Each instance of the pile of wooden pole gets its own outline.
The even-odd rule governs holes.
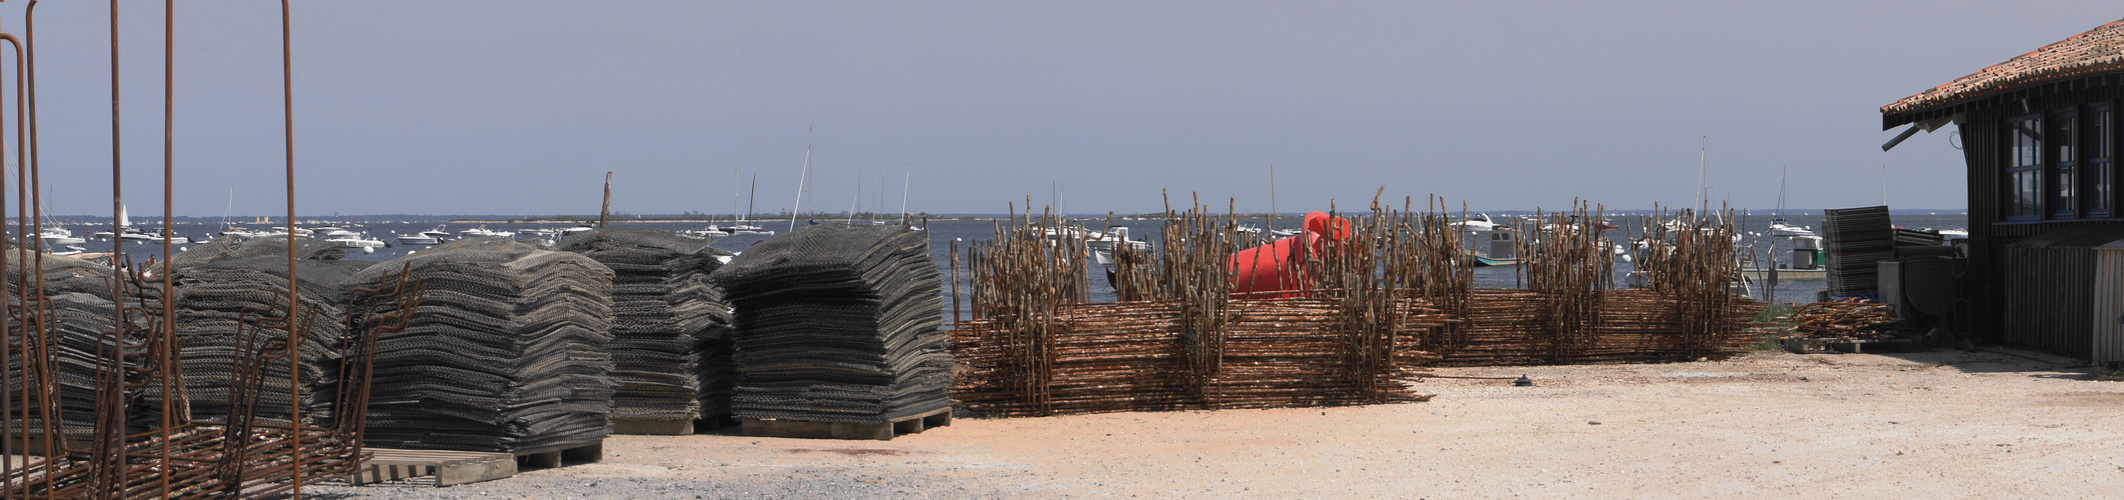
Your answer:
[[[1793,334],[1786,338],[1835,338],[1849,340],[1868,340],[1877,338],[1889,331],[1896,320],[1884,304],[1863,302],[1856,299],[1848,299],[1844,301],[1822,302],[1794,306],[1790,321],[1794,323]]]
[[[1385,377],[1352,377],[1352,351],[1345,336],[1336,334],[1340,321],[1340,301],[1332,298],[1236,299],[1217,337],[1221,340],[1210,376],[1200,376],[1201,361],[1190,355],[1200,350],[1181,326],[1186,317],[1181,303],[1169,301],[1085,305],[1066,309],[1055,321],[1054,335],[1046,339],[1043,379],[1031,381],[1015,353],[1021,349],[991,321],[969,321],[953,331],[954,351],[962,365],[953,396],[970,409],[1004,417],[1111,412],[1347,405],[1424,400],[1390,379],[1406,376],[1406,368],[1429,361],[1412,349],[1386,349],[1399,357],[1382,360],[1391,368]],[[1408,339],[1436,324],[1407,322],[1398,333]]]
[[[1681,361],[1743,354],[1757,339],[1748,330],[1761,304],[1727,292],[1738,270],[1731,224],[1683,212],[1669,225],[1648,226],[1637,244],[1650,289],[1613,290],[1614,243],[1602,237],[1603,208],[1577,202],[1569,213],[1548,214],[1547,226],[1526,228],[1521,250],[1529,289],[1476,289],[1462,233],[1436,197],[1423,213],[1413,212],[1411,199],[1399,210],[1374,201],[1368,214],[1348,216],[1348,237],[1293,244],[1277,274],[1283,288],[1271,292],[1235,293],[1233,254],[1256,243],[1232,215],[1215,215],[1198,202],[1184,213],[1168,209],[1160,247],[1145,252],[1116,248],[1113,268],[1118,304],[1084,304],[1086,245],[1058,216],[1016,217],[990,241],[976,244],[954,260],[952,273],[968,272],[972,317],[956,321],[953,351],[960,365],[953,396],[971,409],[1006,416],[1126,411],[1360,404],[1422,399],[1400,381],[1419,367]]]
[[[1015,219],[990,242],[977,244],[964,255],[972,280],[973,320],[960,322],[954,332],[954,351],[961,365],[955,397],[972,409],[1002,415],[1046,415],[1090,412],[1363,404],[1422,399],[1396,380],[1429,360],[1414,344],[1445,320],[1422,301],[1398,296],[1388,277],[1374,271],[1389,254],[1368,243],[1397,230],[1392,214],[1361,219],[1355,234],[1337,243],[1325,243],[1316,255],[1305,249],[1284,275],[1307,277],[1300,293],[1267,298],[1234,297],[1231,254],[1257,240],[1239,230],[1235,217],[1215,215],[1199,203],[1183,213],[1169,210],[1160,248],[1152,252],[1117,252],[1116,281],[1122,304],[1081,304],[1081,272],[1073,277],[1064,262],[1082,259],[1082,243],[1060,229],[1068,223],[1052,217]]]
[[[1455,317],[1464,326],[1465,336],[1453,349],[1439,351],[1436,366],[1485,366],[1555,364],[1630,363],[1691,361],[1699,358],[1722,359],[1744,353],[1760,339],[1744,330],[1755,325],[1750,319],[1761,306],[1751,301],[1730,303],[1721,315],[1730,321],[1716,326],[1713,335],[1688,335],[1685,330],[1693,320],[1681,313],[1683,302],[1650,290],[1606,290],[1589,300],[1586,323],[1597,325],[1570,336],[1556,334],[1552,305],[1560,300],[1549,292],[1518,289],[1477,289],[1470,297],[1474,305],[1468,315]]]

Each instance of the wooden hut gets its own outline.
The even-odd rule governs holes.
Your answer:
[[[1977,339],[2034,347],[2097,361],[2124,361],[2124,337],[2124,317],[2119,317],[2119,265],[2097,257],[2115,253],[2112,244],[2124,238],[2124,172],[2119,171],[2120,113],[2124,113],[2124,21],[2116,21],[1881,107],[1884,130],[1911,126],[1883,147],[1889,149],[1918,130],[1931,131],[1955,124],[1967,166],[1970,243],[1967,270],[1960,278],[1961,300],[1971,322],[1968,331]]]

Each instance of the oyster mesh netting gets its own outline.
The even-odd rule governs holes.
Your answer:
[[[886,423],[948,407],[952,357],[943,349],[947,337],[941,331],[941,280],[929,252],[927,234],[896,226],[828,225],[809,226],[754,245],[709,278],[726,293],[734,311],[736,369],[741,375],[731,402],[734,417],[849,423]]]
[[[611,353],[614,365],[613,379],[617,383],[613,419],[688,420],[729,415],[730,392],[737,379],[731,363],[730,310],[718,288],[708,285],[707,276],[723,265],[720,259],[732,253],[710,247],[711,239],[693,237],[666,230],[625,228],[596,230],[568,238],[560,249],[583,254],[613,270]]]
[[[256,356],[262,342],[278,342],[286,336],[285,330],[264,329],[251,346],[241,345],[239,324],[284,323],[287,316],[288,236],[258,237],[247,242],[225,237],[195,247],[172,260],[179,297],[176,309],[176,333],[180,342],[179,357],[194,417],[216,421],[228,415],[239,356]],[[346,254],[342,246],[308,237],[296,237],[296,269],[304,335],[298,346],[303,420],[314,424],[331,421],[345,334],[346,278],[375,262],[338,260]],[[288,421],[291,412],[290,367],[284,362],[264,363],[255,415],[270,421]]]
[[[590,442],[605,438],[613,405],[612,358],[606,350],[610,341],[613,270],[584,256],[491,237],[459,240],[369,268],[350,277],[349,283],[379,284],[405,270],[425,286],[425,296],[407,329],[378,339],[366,440],[371,446],[510,451]],[[353,303],[367,304],[370,298],[357,293]]]

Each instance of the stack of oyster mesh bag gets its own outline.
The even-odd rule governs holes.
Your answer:
[[[175,314],[180,364],[193,418],[221,420],[229,415],[240,365],[263,354],[277,355],[287,331],[290,238],[283,235],[261,237],[243,241],[226,237],[202,244],[176,256],[171,262],[179,295]],[[346,253],[341,245],[299,235],[293,239],[302,341],[298,343],[297,372],[284,360],[262,363],[254,416],[271,421],[288,422],[297,400],[305,422],[326,423],[331,421],[346,333],[346,278],[376,262],[340,260]],[[299,374],[301,397],[291,394],[290,372]]]
[[[500,237],[463,239],[372,267],[349,277],[349,283],[373,286],[407,273],[425,292],[416,312],[403,332],[381,335],[378,340],[365,441],[373,446],[510,452],[561,447],[594,442],[607,436],[613,403],[610,354],[612,270],[580,254],[548,250]],[[351,299],[356,305],[380,302],[357,291]]]
[[[741,378],[731,402],[734,416],[744,419],[776,419],[839,423],[889,423],[948,408],[951,359],[943,343],[939,273],[928,249],[927,234],[896,226],[828,225],[808,226],[752,246],[710,278],[723,288],[734,310],[736,366]]]
[[[69,257],[45,255],[39,264],[34,253],[10,249],[5,274],[8,283],[35,283],[36,272],[42,271],[44,296],[48,307],[45,322],[54,333],[51,343],[55,365],[49,367],[58,383],[57,408],[60,417],[53,422],[55,432],[78,439],[88,439],[93,433],[96,420],[94,399],[100,358],[115,358],[116,338],[110,334],[116,322],[110,286],[113,271],[107,266]],[[25,422],[17,412],[7,416],[13,428],[32,435],[43,435],[45,422],[40,413],[32,411]],[[15,376],[8,381],[8,403],[19,412],[37,402],[22,400],[24,376]],[[137,368],[143,366],[144,349],[127,349],[126,367]],[[18,353],[9,351],[9,373],[26,374],[24,361]],[[20,321],[18,315],[9,322],[19,329]],[[137,343],[140,339],[133,336],[127,343]]]
[[[596,230],[571,237],[561,244],[562,250],[583,254],[613,270],[611,352],[616,389],[612,419],[686,421],[728,416],[730,390],[735,384],[735,370],[731,365],[730,310],[718,288],[708,285],[707,278],[732,253],[710,247],[711,239],[690,236],[666,230],[625,228]]]

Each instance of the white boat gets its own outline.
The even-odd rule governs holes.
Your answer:
[[[1783,218],[1773,218],[1769,226],[1770,234],[1777,237],[1785,237],[1816,236],[1810,227],[1791,224]]]
[[[365,248],[386,247],[390,246],[385,242],[377,239],[371,239],[359,234],[352,234],[354,235],[329,238],[326,241],[339,244],[345,247],[352,248]]]
[[[516,233],[507,231],[496,231],[487,229],[483,224],[476,228],[459,231],[459,235],[466,238],[494,236],[501,237],[513,237]]]
[[[41,231],[40,236],[41,240],[48,245],[79,245],[85,243],[85,239],[80,237],[74,236],[70,230],[55,226],[48,226]]]
[[[358,233],[334,226],[323,226],[311,228],[312,234],[317,235],[322,238],[329,240],[359,237]]]
[[[1150,243],[1141,239],[1130,239],[1128,227],[1113,227],[1108,229],[1106,233],[1098,234],[1086,240],[1087,247],[1092,251],[1092,255],[1096,263],[1103,266],[1112,265],[1114,260],[1112,254],[1115,248],[1146,251],[1152,248]]]
[[[400,245],[436,245],[442,242],[440,238],[422,233],[409,235],[395,235],[394,238]]]
[[[1475,216],[1463,221],[1451,223],[1453,226],[1469,232],[1483,232],[1492,231],[1496,229],[1498,225],[1485,213],[1480,213]]]
[[[720,237],[729,236],[731,233],[711,224],[704,229],[681,231],[681,233],[695,236],[710,237]]]
[[[1770,234],[1776,237],[1803,237],[1816,235],[1809,227],[1790,224],[1782,215],[1785,199],[1786,176],[1781,174],[1780,190],[1777,211],[1769,226]]]
[[[594,230],[597,228],[587,225],[581,225],[576,227],[568,228],[560,230],[561,235],[566,236]]]
[[[124,241],[130,241],[142,243],[162,243],[164,240],[159,233],[150,233],[137,230],[127,230],[120,235],[120,239]],[[177,244],[184,244],[192,242],[189,238],[181,235],[175,235],[168,239],[170,243]]]
[[[439,225],[438,227],[427,231],[422,231],[418,234],[432,238],[439,243],[447,240],[451,233],[447,232],[446,225]]]
[[[741,234],[750,234],[773,235],[775,232],[756,225],[741,223],[720,228],[731,235]]]

